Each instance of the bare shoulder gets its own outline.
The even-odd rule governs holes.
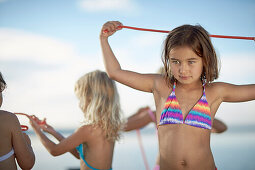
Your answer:
[[[155,77],[154,86],[154,90],[158,92],[162,92],[164,93],[166,91],[171,91],[172,89],[172,88],[168,86],[164,77],[165,76],[159,75]]]
[[[4,110],[0,110],[0,116],[1,116],[14,117],[12,116],[16,117],[16,115],[15,114]]]
[[[77,129],[75,133],[79,133],[81,135],[91,136],[92,132],[95,132],[96,129],[95,126],[94,126],[90,124],[91,125],[83,125]]]
[[[207,92],[216,93],[222,92],[223,90],[227,88],[230,84],[222,82],[214,82],[212,83],[206,84],[206,85],[205,87]]]
[[[83,136],[86,141],[92,141],[96,138],[103,136],[104,132],[100,127],[90,124],[91,125],[83,125],[77,129],[75,133],[78,135]]]
[[[90,132],[93,127],[91,126],[93,125],[83,125],[77,129],[76,132],[82,132],[86,133]]]
[[[7,111],[1,110],[0,111],[0,119],[1,123],[11,124],[13,123],[17,123],[18,121],[18,120],[17,116],[13,113]]]

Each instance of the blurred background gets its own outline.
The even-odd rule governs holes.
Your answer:
[[[95,69],[104,70],[99,40],[99,35],[102,25],[109,20],[117,20],[128,26],[166,30],[171,30],[176,27],[185,24],[200,24],[211,34],[241,36],[255,36],[255,0],[243,0],[190,1],[186,0],[181,1],[171,0],[167,1],[139,0],[42,0],[0,0],[0,69],[7,83],[7,89],[3,92],[4,101],[1,109],[13,112],[23,112],[29,114],[34,114],[40,118],[47,118],[47,122],[67,135],[80,125],[83,116],[78,106],[78,101],[74,94],[74,85],[80,76]],[[212,135],[212,149],[219,169],[239,168],[235,163],[246,169],[255,166],[254,160],[255,152],[255,101],[242,103],[223,103],[217,113],[216,117],[225,122],[229,128],[227,132],[219,135]],[[164,41],[166,34],[161,33],[145,32],[123,29],[110,38],[111,46],[123,68],[143,73],[155,73],[162,66],[161,55]],[[250,84],[255,82],[255,42],[248,40],[218,39],[212,37],[212,42],[221,61],[221,67],[220,78],[216,81],[223,81],[236,84]],[[140,92],[117,83],[124,117],[128,117],[142,106],[149,106],[155,110],[152,94]],[[132,163],[127,165],[123,164],[129,157],[125,158],[124,154],[128,155],[132,149],[140,155],[135,132],[126,133],[116,148],[116,155],[114,159],[113,168],[120,169],[144,169],[142,159],[134,159]],[[34,169],[45,169],[51,167],[62,166],[56,169],[63,169],[73,166],[80,166],[78,161],[72,165],[66,160],[73,160],[66,155],[54,158],[49,155],[34,135],[30,132],[32,136],[35,152],[44,153],[47,157],[37,159]],[[157,140],[154,133],[153,124],[142,131],[145,147],[152,168],[157,152]],[[22,124],[28,124],[27,120],[19,117]],[[124,146],[129,149],[123,150]]]

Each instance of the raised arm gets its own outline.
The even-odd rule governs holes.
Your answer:
[[[154,85],[154,83],[155,75],[151,74],[141,74],[130,71],[124,70],[122,70],[120,65],[113,52],[110,46],[108,41],[108,37],[112,35],[117,31],[121,29],[117,26],[123,25],[120,22],[116,21],[111,21],[104,24],[101,31],[100,36],[101,47],[104,61],[105,68],[107,73],[110,78],[135,89],[148,92],[152,92]]]
[[[145,108],[140,108],[136,113],[129,117],[128,118],[124,128],[124,131],[129,131],[141,128],[145,126],[151,122],[154,122],[150,115],[149,114],[149,109],[151,108],[147,107],[143,107]]]
[[[75,132],[71,135],[69,137],[65,138],[61,135],[58,133],[52,133],[55,135],[52,135],[61,141],[57,144],[50,140],[41,130],[41,128],[34,119],[30,118],[30,123],[32,126],[36,134],[37,135],[44,146],[48,151],[51,155],[56,156],[64,154],[64,153],[72,151],[71,153],[77,158],[79,159],[78,153],[74,153],[74,149],[80,144],[86,141],[86,138],[89,134],[84,130],[87,130],[83,127],[80,128]]]

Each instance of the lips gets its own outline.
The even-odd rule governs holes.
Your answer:
[[[181,79],[186,80],[190,77],[188,76],[179,76]]]

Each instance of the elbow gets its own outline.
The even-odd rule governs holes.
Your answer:
[[[120,76],[119,73],[121,70],[121,68],[118,68],[114,69],[106,69],[106,72],[109,78],[113,80],[119,79],[117,78]]]
[[[224,132],[228,129],[227,126],[223,126],[219,131],[219,133],[223,133]]]
[[[31,170],[33,167],[35,163],[35,155],[34,154],[32,155],[28,157],[27,156],[25,161],[24,162],[23,160],[21,164],[19,164],[22,169],[25,170]]]
[[[53,150],[52,151],[51,149],[50,154],[55,157],[60,155],[60,154]]]
[[[212,132],[215,133],[222,133],[226,131],[227,130],[227,126],[221,126],[221,127],[216,129],[212,129]]]
[[[115,80],[117,80],[114,78],[116,78],[115,74],[111,72],[107,71],[107,74],[110,79]]]
[[[56,149],[50,149],[52,150],[48,150],[51,155],[55,157],[61,155]]]

